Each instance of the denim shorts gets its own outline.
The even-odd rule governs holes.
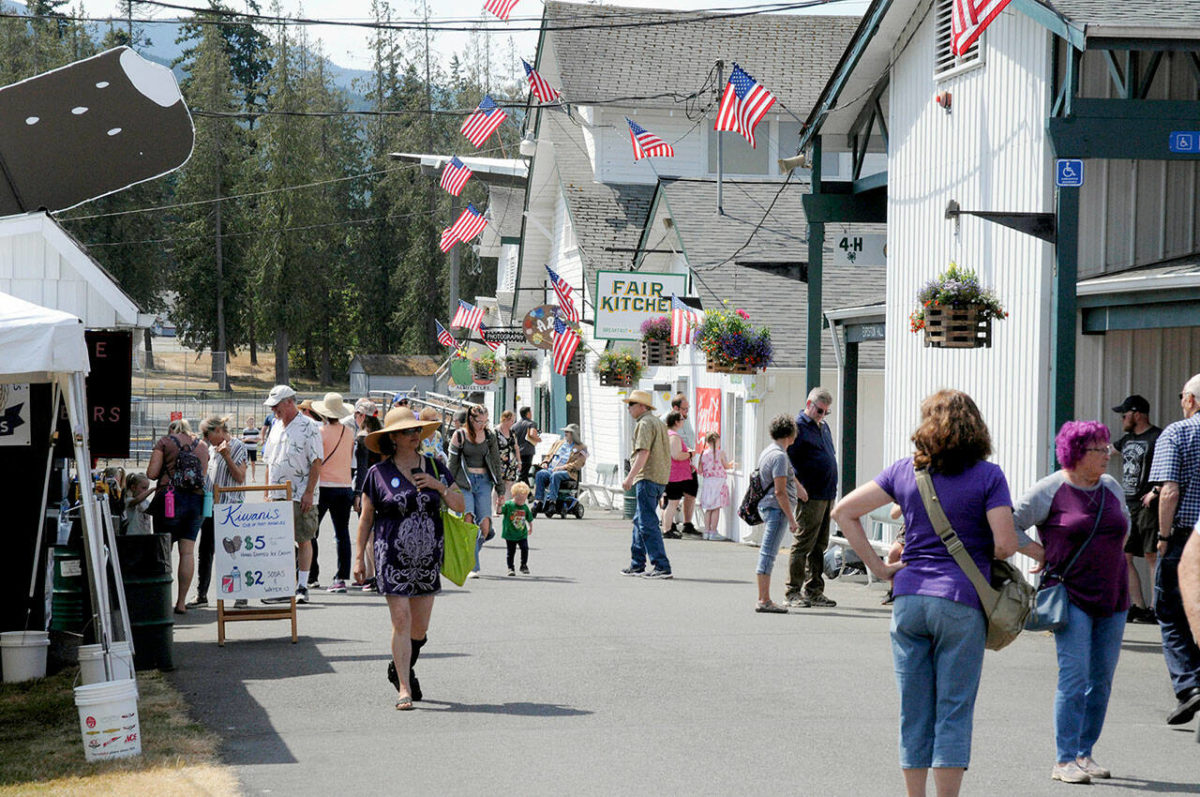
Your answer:
[[[463,492],[465,505],[463,514],[473,514],[475,525],[480,525],[483,519],[490,517],[492,505],[493,485],[487,474],[467,473],[470,488]]]
[[[900,695],[899,760],[902,769],[919,769],[932,767],[965,768],[969,765],[975,701],[979,685],[986,639],[986,621],[981,610],[949,599],[922,595],[901,595],[896,597],[891,628],[894,668]]]
[[[762,575],[770,575],[781,544],[788,527],[788,523],[782,511],[777,508],[760,506],[759,511],[765,523],[765,529],[760,549],[756,573]]]

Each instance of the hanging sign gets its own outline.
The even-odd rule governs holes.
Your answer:
[[[558,306],[546,304],[534,308],[525,316],[522,326],[526,341],[531,345],[544,350],[552,350],[553,346],[554,323],[558,310]]]
[[[840,235],[827,236],[827,240],[833,244],[832,255],[829,262],[833,265],[886,266],[886,248],[887,238],[886,234],[861,234],[847,233]]]
[[[688,276],[684,274],[654,273],[622,271],[597,271],[596,288],[593,298],[595,306],[595,338],[607,340],[640,340],[643,321],[671,313],[671,295],[684,296],[688,295]]]
[[[133,352],[132,333],[128,331],[89,331],[84,332],[89,354],[90,372],[86,380],[88,411],[88,433],[89,447],[93,456],[124,458],[130,454],[131,418],[132,356]]]
[[[698,388],[696,390],[695,422],[696,438],[695,445],[697,454],[706,447],[705,438],[708,433],[715,432],[720,436],[721,430],[721,399],[722,391],[718,388]]]
[[[1187,154],[1200,154],[1200,131],[1177,131],[1171,133],[1169,137],[1169,148],[1171,152]]]
[[[28,383],[0,385],[0,446],[27,446],[31,445],[30,422],[30,391]]]
[[[213,512],[215,550],[214,571],[217,575],[218,598],[222,600],[280,597],[289,597],[296,591],[292,501],[274,501],[262,503],[215,504]]]

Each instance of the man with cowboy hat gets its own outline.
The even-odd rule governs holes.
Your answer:
[[[320,428],[313,420],[300,412],[295,401],[296,393],[289,385],[276,385],[271,390],[263,406],[270,409],[276,420],[272,427],[263,450],[267,473],[266,484],[281,484],[291,481],[295,540],[298,545],[297,556],[298,577],[296,599],[298,603],[308,603],[308,577],[313,558],[312,540],[316,537],[318,522],[316,496],[324,454]],[[269,602],[287,602],[287,598],[268,598]]]
[[[557,502],[559,489],[565,480],[578,480],[588,453],[586,446],[580,441],[580,430],[577,424],[570,424],[563,428],[563,437],[553,445],[541,463],[541,469],[535,475],[535,497],[533,509],[534,514],[543,512],[543,505],[553,506]]]
[[[620,571],[624,575],[660,579],[672,579],[671,565],[667,557],[657,516],[657,506],[669,479],[670,465],[669,440],[665,423],[654,414],[652,394],[644,390],[633,390],[625,401],[629,412],[636,424],[634,432],[630,470],[622,486],[625,491],[634,489],[637,499],[637,507],[633,523],[630,566]],[[646,571],[647,557],[652,565],[652,570]]]

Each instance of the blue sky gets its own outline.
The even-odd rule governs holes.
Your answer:
[[[326,54],[336,63],[345,67],[364,69],[370,66],[370,57],[366,47],[369,32],[363,29],[323,26],[310,27],[310,35],[322,40]],[[278,0],[283,14],[297,14],[310,18],[362,21],[369,19],[370,0]],[[743,7],[757,4],[752,0],[624,0],[619,3],[602,4],[653,8],[692,9],[723,7]],[[431,19],[475,19],[483,16],[483,0],[429,0]],[[513,34],[496,33],[491,35],[491,45],[497,54],[507,50],[508,35],[513,35],[519,55],[531,55],[536,46],[536,32],[521,32]],[[439,33],[434,36],[433,49],[447,61],[450,53],[463,51],[467,44],[467,33]],[[520,0],[511,15],[510,22],[528,27],[541,17],[543,6],[540,0]],[[861,15],[869,4],[867,0],[837,0],[825,6],[804,12]],[[393,16],[409,19],[421,16],[421,2],[410,0],[393,0]],[[117,14],[116,3],[111,0],[81,0],[88,14],[102,16]],[[136,15],[162,18],[176,15],[173,10],[134,5]],[[172,0],[179,3],[203,7],[207,4],[199,0]],[[270,3],[262,0],[263,13],[269,13]],[[238,0],[228,0],[232,6],[238,7]]]

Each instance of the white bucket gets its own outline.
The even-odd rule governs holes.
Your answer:
[[[48,631],[12,631],[0,633],[0,659],[3,669],[3,682],[10,683],[45,677],[49,642]]]
[[[78,653],[81,683],[86,685],[108,681],[105,675],[102,644],[80,646]],[[110,659],[113,669],[111,681],[135,679],[132,651],[128,642],[112,642],[110,646]]]
[[[141,755],[140,729],[138,718],[136,680],[129,679],[78,686],[74,690],[86,760],[92,762]]]

